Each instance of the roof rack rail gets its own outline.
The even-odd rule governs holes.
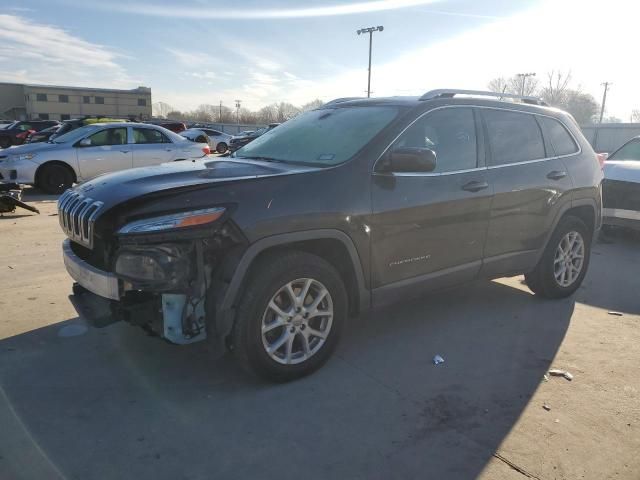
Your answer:
[[[346,102],[348,101],[364,99],[366,97],[342,97],[344,98],[340,98],[334,99],[324,104],[323,106],[329,105]]]
[[[524,103],[528,104],[544,106],[549,106],[546,102],[537,97],[520,95],[515,94],[485,91],[454,89],[436,89],[428,92],[421,96],[419,100],[423,101],[441,98],[452,98],[456,95],[483,96],[502,98],[508,98],[520,100]]]

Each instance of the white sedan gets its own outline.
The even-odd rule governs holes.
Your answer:
[[[60,193],[71,187],[73,183],[85,181],[102,174],[135,167],[140,167],[181,160],[193,160],[203,158],[211,152],[207,144],[194,143],[162,127],[154,125],[128,122],[122,123],[94,124],[76,129],[49,142],[36,143],[16,146],[0,151],[0,181],[4,181],[37,186],[48,193]]]
[[[204,134],[204,141],[208,143],[212,151],[216,151],[221,154],[225,153],[228,149],[229,143],[232,137],[232,135],[212,129],[203,127],[203,128],[198,127],[187,129],[179,134],[195,142],[201,142]]]

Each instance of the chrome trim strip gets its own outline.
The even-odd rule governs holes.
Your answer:
[[[411,172],[400,172],[396,173],[392,172],[373,172],[373,175],[379,176],[412,177],[435,177],[444,176],[467,173],[478,171],[482,171],[486,170],[486,167],[479,167],[470,169],[463,170],[459,170],[447,172],[427,172],[423,173],[417,172],[413,173]]]
[[[468,108],[485,109],[505,111],[545,117],[555,120],[561,123],[565,129],[570,134],[579,151],[573,153],[559,156],[549,157],[521,162],[517,162],[501,165],[478,167],[477,170],[499,168],[508,166],[525,164],[558,159],[580,155],[582,152],[582,146],[573,133],[562,120],[552,116],[539,113],[528,112],[516,109],[462,104],[456,105],[446,105],[429,110],[421,114],[400,132],[387,146],[379,156],[374,163],[373,169],[373,173],[376,174],[376,165],[389,149],[398,139],[402,135],[417,122],[425,116],[433,112],[444,109],[453,108]],[[391,175],[404,176],[426,176],[426,174],[395,174],[391,172]],[[475,170],[473,169],[448,172],[441,172],[450,174],[461,173]],[[431,173],[431,176],[436,176],[435,174]],[[541,131],[541,135],[545,136]]]
[[[60,198],[58,204],[59,224],[69,238],[89,248],[93,248],[93,225],[100,211],[103,206],[103,202],[96,201],[79,193],[68,190]]]
[[[63,260],[68,273],[78,284],[97,295],[106,298],[118,301],[120,297],[118,279],[114,274],[100,270],[90,265],[75,254],[71,247],[71,240],[65,239],[63,243]]]
[[[622,209],[608,208],[603,208],[603,216],[606,217],[625,219],[632,220],[636,220],[640,221],[640,211]]]

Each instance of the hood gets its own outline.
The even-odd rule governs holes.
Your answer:
[[[605,178],[609,180],[623,181],[628,182],[640,183],[640,161],[633,161],[629,160],[623,161],[617,161],[613,160],[611,161],[606,161],[603,169]]]
[[[136,168],[99,176],[90,181],[76,187],[75,191],[94,200],[103,202],[106,209],[134,198],[153,193],[215,185],[259,178],[308,172],[318,168],[304,167],[255,161],[224,160],[206,160],[174,162],[148,167]]]
[[[44,142],[38,142],[34,143],[29,143],[17,146],[13,146],[6,149],[0,151],[0,159],[4,156],[11,155],[34,153],[41,151],[51,150],[52,149],[59,148],[63,145]]]

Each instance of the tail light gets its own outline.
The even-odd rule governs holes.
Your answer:
[[[211,149],[210,149],[209,145],[204,145],[202,148],[204,155],[209,155],[211,153]]]
[[[27,130],[21,133],[17,134],[16,133],[16,138],[18,138],[22,140],[25,140],[30,134],[35,133],[35,130],[31,129],[32,130]]]
[[[604,166],[604,164],[608,157],[608,153],[597,153],[597,158],[601,168],[605,167]]]

